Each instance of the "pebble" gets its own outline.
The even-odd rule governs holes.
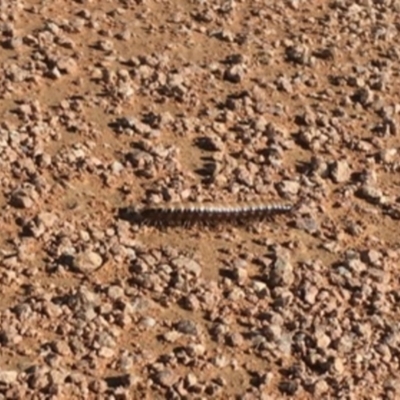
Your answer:
[[[71,351],[69,346],[68,343],[62,340],[58,340],[53,343],[53,347],[55,352],[63,356],[71,355]]]
[[[247,266],[237,265],[234,268],[233,273],[235,281],[239,284],[243,284],[247,281],[248,277],[248,273],[246,267]]]
[[[61,73],[72,74],[77,72],[78,68],[77,62],[72,58],[68,57],[64,58],[62,58],[58,60],[56,64],[58,69]]]
[[[111,40],[107,40],[106,39],[98,41],[97,46],[99,49],[108,52],[114,49],[114,44]]]
[[[388,164],[392,163],[394,162],[398,152],[396,148],[391,148],[389,149],[385,149],[380,151],[379,156],[380,159],[383,163]]]
[[[180,339],[182,335],[177,331],[174,330],[167,332],[162,336],[165,341],[169,343],[174,343],[179,339]]]
[[[115,285],[109,287],[107,293],[109,297],[113,300],[116,300],[124,297],[124,290],[122,287]]]
[[[185,257],[181,257],[171,261],[171,265],[179,271],[188,272],[192,274],[197,277],[201,276],[202,268],[196,261]]]
[[[373,204],[377,204],[381,203],[384,198],[381,190],[380,189],[375,187],[368,184],[364,184],[357,192],[358,196],[364,199],[370,203]]]
[[[300,217],[296,219],[296,228],[304,231],[310,234],[314,234],[318,232],[320,228],[318,222],[312,217]]]
[[[326,394],[329,390],[329,386],[325,380],[321,379],[319,380],[317,380],[313,385],[313,392],[314,396],[319,397]]]
[[[15,370],[0,370],[0,381],[2,384],[9,385],[15,384],[17,381],[19,373]]]
[[[41,224],[45,226],[47,229],[52,228],[57,221],[58,219],[57,215],[51,212],[42,212],[38,214],[36,218],[37,220],[37,224]]]
[[[277,185],[277,187],[278,191],[284,196],[293,195],[297,195],[300,189],[300,183],[296,181],[286,180],[281,182]]]
[[[361,253],[361,259],[362,261],[372,265],[376,266],[380,265],[380,262],[382,258],[382,253],[376,250],[372,249]]]
[[[198,334],[198,330],[197,326],[193,321],[187,320],[180,320],[176,325],[176,327],[177,331],[185,334],[192,335],[196,336]]]
[[[245,70],[243,66],[241,65],[233,65],[225,70],[223,75],[224,79],[232,83],[240,83],[243,79],[245,74]]]
[[[144,317],[140,319],[139,324],[141,326],[148,328],[153,328],[157,323],[157,322],[154,318],[150,317]]]
[[[299,387],[296,381],[292,381],[284,380],[279,383],[279,389],[281,393],[292,396],[297,392]]]
[[[242,335],[240,333],[236,332],[235,333],[229,334],[227,335],[226,340],[227,344],[233,347],[241,347],[244,343],[244,339]]]
[[[74,257],[73,262],[73,267],[78,271],[85,273],[89,273],[94,271],[101,267],[103,260],[101,256],[97,253],[92,251],[88,251],[81,253]]]
[[[268,278],[267,282],[269,286],[273,288],[279,286],[290,286],[293,284],[294,280],[293,266],[290,262],[279,257],[273,264],[270,272]]]
[[[330,172],[332,180],[336,183],[341,183],[345,182],[349,180],[351,176],[351,172],[352,172],[346,160],[342,160],[338,161],[334,161],[331,167],[331,172]]]
[[[179,378],[179,376],[172,371],[170,370],[164,370],[159,372],[154,375],[153,380],[155,383],[164,387],[169,388],[177,382]]]
[[[105,346],[102,346],[98,351],[98,356],[102,358],[110,359],[110,358],[114,357],[115,353],[115,350],[112,349]]]
[[[134,376],[129,374],[123,374],[125,375],[120,375],[112,376],[104,378],[104,380],[106,383],[108,388],[131,387],[136,381],[137,383],[137,377]]]
[[[12,194],[10,201],[10,205],[17,208],[22,208],[27,209],[31,208],[34,204],[33,200],[26,194],[23,192],[17,191]]]

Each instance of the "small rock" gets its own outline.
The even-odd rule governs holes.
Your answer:
[[[197,377],[193,373],[189,372],[185,379],[185,383],[187,387],[190,387],[196,385],[198,381]]]
[[[117,34],[116,37],[120,40],[126,41],[130,40],[131,36],[132,36],[132,32],[129,30],[127,29]]]
[[[268,341],[275,342],[281,337],[282,333],[282,327],[277,324],[270,324],[263,328],[263,333],[265,337]]]
[[[241,285],[245,283],[248,278],[248,273],[246,268],[242,266],[237,265],[236,267],[235,265],[233,272],[234,278],[237,283]]]
[[[356,237],[361,235],[364,231],[364,229],[362,225],[354,221],[348,221],[345,228],[346,233]]]
[[[400,380],[399,378],[391,377],[385,381],[383,387],[384,385],[385,390],[392,390],[396,395],[400,394]]]
[[[18,371],[12,370],[3,370],[1,371],[0,372],[0,382],[4,384],[9,385],[16,383],[18,376]]]
[[[395,148],[389,148],[391,149],[386,149],[382,150],[379,154],[379,158],[383,163],[388,164],[393,163],[397,154],[397,149]]]
[[[121,287],[117,285],[113,285],[109,287],[107,293],[109,297],[113,300],[116,300],[120,298],[124,297],[124,289]]]
[[[241,82],[245,74],[245,68],[241,65],[233,65],[225,70],[223,77],[223,79],[233,83],[237,83]]]
[[[332,180],[336,183],[341,183],[345,182],[349,180],[351,176],[351,170],[346,160],[341,160],[339,161],[335,161],[331,166],[330,173]]]
[[[199,310],[201,305],[201,304],[197,297],[193,294],[189,294],[188,296],[183,298],[180,304],[184,308],[193,311]]]
[[[201,356],[205,354],[206,350],[205,346],[201,344],[190,344],[186,349],[187,353],[192,356],[197,356],[195,357]]]
[[[310,234],[318,233],[319,229],[319,225],[317,221],[314,218],[310,217],[300,217],[296,219],[296,227],[297,229],[302,230]]]
[[[201,275],[202,268],[201,267],[197,262],[192,259],[185,257],[182,256],[171,261],[172,266],[176,268],[179,271],[186,271],[193,274],[197,277]]]
[[[285,333],[278,339],[276,343],[279,350],[281,352],[285,355],[288,356],[290,356],[292,352],[292,335],[290,334]]]
[[[318,348],[325,349],[330,345],[331,341],[328,335],[327,335],[320,329],[318,329],[315,333],[315,338],[316,344]]]
[[[300,189],[300,183],[296,181],[290,180],[285,180],[277,184],[277,189],[279,194],[283,196],[294,195],[298,194],[298,193]]]
[[[78,68],[78,64],[77,63],[73,58],[69,57],[65,57],[58,60],[57,65],[58,70],[62,73],[69,74],[75,73],[76,72]]]
[[[210,382],[212,383],[207,384],[204,391],[206,392],[204,393],[213,398],[219,397],[218,394],[221,390],[220,386],[216,385],[214,382]]]
[[[65,380],[68,375],[68,372],[55,369],[48,373],[49,380],[52,385],[61,385],[65,383]]]
[[[229,346],[236,347],[240,347],[242,346],[244,342],[244,338],[243,337],[240,333],[236,332],[229,334],[226,337],[226,342]]]
[[[104,394],[107,390],[107,385],[106,381],[98,379],[93,379],[89,384],[89,389],[93,392],[97,394]]]
[[[251,285],[255,293],[257,293],[257,295],[261,296],[267,293],[267,286],[265,283],[258,280],[253,280],[251,283]]]
[[[53,79],[57,79],[61,78],[62,74],[56,66],[48,71],[48,76]]]
[[[354,341],[352,336],[348,334],[345,334],[340,338],[337,346],[337,350],[342,353],[349,353],[353,351],[354,345]]]
[[[357,195],[361,198],[362,198],[368,201],[369,203],[374,204],[380,204],[384,198],[381,190],[372,186],[368,184],[365,184],[357,191]]]
[[[293,87],[289,79],[283,76],[277,79],[276,84],[278,90],[283,91],[290,94],[293,93]]]
[[[281,286],[291,286],[294,281],[293,267],[290,262],[282,258],[278,258],[274,263],[272,268],[269,274],[267,283],[272,287]]]
[[[376,266],[378,266],[379,265],[382,258],[382,254],[379,251],[375,250],[372,249],[361,253],[361,260],[366,263],[369,264]]]
[[[42,212],[37,215],[36,219],[37,224],[43,224],[46,228],[50,228],[54,225],[58,218],[56,215],[50,212]]]
[[[18,49],[23,43],[23,42],[22,38],[18,37],[14,37],[9,39],[8,39],[4,42],[3,43],[3,47],[11,49]]]
[[[313,393],[316,398],[318,397],[318,398],[322,395],[326,394],[327,391],[328,393],[329,387],[329,386],[325,380],[319,380],[313,384]]]
[[[229,362],[228,358],[223,355],[217,355],[216,357],[212,359],[212,363],[218,368],[225,368],[229,363]]]
[[[132,376],[128,374],[123,374],[125,375],[121,375],[109,377],[104,378],[104,379],[107,384],[108,388],[129,387],[130,387],[135,380],[135,377]]]
[[[198,330],[197,326],[193,321],[187,320],[180,320],[176,325],[176,327],[177,331],[185,334],[192,335],[196,336],[198,334]]]
[[[337,357],[334,360],[332,367],[333,370],[335,374],[342,375],[344,371],[344,366],[343,361],[341,358]]]
[[[102,265],[103,261],[102,257],[98,253],[91,251],[87,251],[82,253],[81,253],[76,256],[73,261],[73,267],[77,270],[84,273],[88,272],[92,272],[98,269]]]
[[[156,321],[154,318],[150,317],[144,317],[140,319],[139,325],[147,328],[151,328],[155,326],[157,322]]]
[[[112,50],[113,50],[114,46],[113,42],[110,40],[101,40],[97,42],[97,48],[104,51],[108,52]]]
[[[21,191],[17,191],[12,194],[10,201],[10,205],[17,208],[25,208],[27,209],[32,207],[34,203],[33,202],[33,201],[25,192]]]
[[[290,396],[294,395],[297,391],[298,389],[298,385],[296,381],[281,381],[279,384],[279,390],[284,394],[290,395]]]
[[[286,60],[299,64],[303,65],[307,65],[310,64],[311,60],[311,53],[309,48],[305,45],[295,45],[291,46],[288,46],[285,51]]]
[[[225,147],[225,145],[221,137],[215,134],[211,133],[204,137],[200,138],[197,142],[198,147],[205,150],[210,151],[223,151]]]
[[[56,353],[63,356],[67,356],[71,354],[71,350],[67,342],[63,340],[59,340],[52,343],[52,347]]]
[[[124,165],[118,161],[114,161],[111,165],[110,167],[113,174],[117,175],[124,169]]]
[[[174,343],[182,336],[181,333],[175,330],[173,330],[166,332],[162,337],[166,342],[170,343]]]
[[[372,104],[374,99],[374,95],[373,91],[366,87],[362,87],[364,88],[360,88],[356,89],[351,98],[354,103],[359,103],[364,107]]]
[[[98,354],[98,356],[104,358],[112,358],[115,354],[115,350],[112,349],[108,347],[104,346],[103,346],[99,349]]]
[[[159,372],[154,375],[152,379],[155,383],[160,385],[166,388],[169,388],[177,382],[179,378],[173,371],[169,370],[165,370]]]

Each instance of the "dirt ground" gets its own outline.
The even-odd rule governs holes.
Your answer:
[[[0,399],[283,399],[400,399],[400,314],[399,303],[400,217],[399,174],[400,2],[395,0],[278,1],[258,0],[177,1],[144,0],[4,0],[0,2],[0,227]],[[283,205],[293,208],[276,216],[273,210]]]

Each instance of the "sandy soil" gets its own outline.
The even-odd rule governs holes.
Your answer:
[[[283,398],[400,399],[399,357],[400,327],[398,263],[400,258],[399,58],[400,2],[392,0],[276,1],[29,0],[5,0],[0,3],[0,185],[0,399],[279,399]],[[291,212],[259,218],[269,204],[293,205]]]

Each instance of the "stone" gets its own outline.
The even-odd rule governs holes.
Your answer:
[[[232,83],[237,83],[241,82],[245,74],[245,70],[243,66],[241,65],[233,65],[225,70],[223,77],[226,80]]]
[[[166,387],[164,388],[169,388],[177,382],[179,378],[173,371],[169,370],[164,370],[157,373],[153,376],[153,381],[161,386]]]
[[[346,160],[341,160],[339,161],[335,161],[331,166],[330,173],[332,180],[336,183],[343,183],[349,180],[351,176],[351,170]]]
[[[277,189],[280,194],[284,196],[293,195],[299,194],[298,193],[300,189],[300,183],[296,181],[292,180],[285,180],[277,184]]]
[[[33,201],[28,195],[21,191],[17,191],[12,194],[10,201],[10,205],[16,208],[19,208],[28,209],[32,207],[34,203]]]
[[[58,59],[57,66],[58,70],[62,73],[69,74],[75,73],[76,72],[78,68],[78,64],[77,63],[73,58],[69,57],[64,57],[59,60]]]
[[[193,321],[187,320],[180,320],[176,325],[176,327],[177,331],[188,335],[192,335],[196,336],[198,334],[198,330],[197,326]]]
[[[96,271],[102,265],[103,261],[102,257],[98,253],[91,251],[87,251],[77,255],[73,260],[73,267],[77,270],[84,273]]]
[[[278,258],[274,263],[268,277],[268,283],[271,287],[282,286],[290,286],[294,281],[294,275],[293,268],[292,264],[288,261],[282,258]]]
[[[8,385],[14,384],[17,382],[18,376],[18,371],[14,370],[0,370],[0,383],[2,383]]]
[[[202,267],[194,260],[183,256],[172,260],[171,264],[174,267],[179,271],[185,271],[191,273],[197,277],[201,275]]]

